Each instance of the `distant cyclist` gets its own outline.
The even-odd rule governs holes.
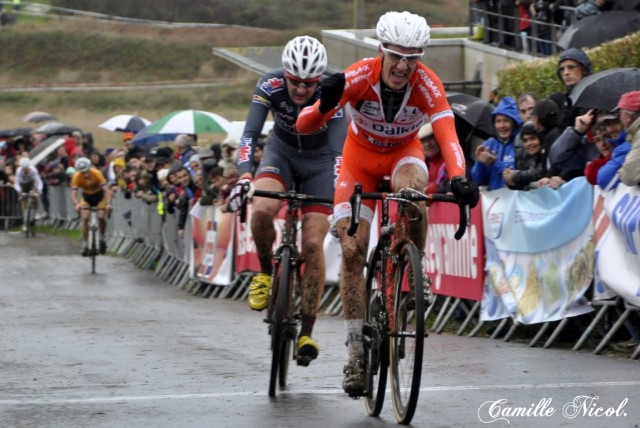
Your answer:
[[[347,123],[341,111],[336,111],[324,126],[309,135],[299,135],[294,128],[298,114],[303,107],[312,105],[320,96],[320,79],[327,66],[326,49],[317,39],[307,36],[300,36],[289,41],[285,47],[282,56],[283,68],[263,75],[256,86],[238,153],[238,168],[241,177],[228,198],[232,210],[237,210],[243,197],[242,189],[253,180],[253,157],[267,117],[270,110],[275,123],[270,137],[265,146],[263,158],[256,172],[254,186],[257,190],[274,191],[286,191],[293,188],[295,179],[299,184],[299,192],[333,198],[335,170],[345,137]],[[302,253],[305,263],[302,279],[301,329],[297,345],[298,362],[304,366],[317,357],[320,349],[311,336],[325,282],[325,267],[323,244],[329,225],[327,218],[331,211],[331,206],[314,203],[303,205],[302,230]],[[248,303],[253,310],[261,310],[267,307],[272,283],[273,266],[272,251],[276,233],[273,222],[281,205],[281,201],[265,198],[253,198],[251,229],[260,263],[260,272],[254,277],[250,287]]]
[[[344,73],[337,73],[322,81],[322,95],[320,101],[302,111],[298,118],[297,128],[300,133],[315,132],[339,108],[348,104],[352,120],[344,147],[343,164],[340,170],[334,200],[334,216],[342,250],[340,289],[343,304],[349,360],[344,369],[343,389],[351,396],[362,396],[365,387],[362,333],[365,307],[365,279],[363,274],[367,253],[370,229],[375,207],[374,201],[362,201],[362,221],[354,238],[347,235],[352,212],[349,200],[356,183],[363,184],[363,192],[374,192],[384,176],[390,176],[393,191],[408,187],[424,193],[429,178],[422,147],[417,135],[423,123],[429,119],[441,150],[451,182],[452,192],[464,203],[475,205],[479,197],[477,186],[465,179],[465,159],[456,134],[453,113],[448,103],[443,85],[437,75],[429,68],[419,62],[430,39],[430,28],[424,18],[408,12],[388,12],[378,20],[376,31],[380,44],[377,57],[360,60],[346,69]],[[427,220],[425,203],[410,207],[410,217],[414,219],[410,227],[410,234],[417,247],[423,252],[426,240]]]
[[[42,193],[43,185],[40,175],[35,166],[33,166],[31,161],[28,157],[23,157],[19,160],[14,187],[19,196],[21,211],[24,213],[27,207],[28,200],[25,195],[30,194],[34,197],[35,207],[37,210],[39,197]],[[22,226],[26,229],[26,224]]]
[[[101,254],[105,254],[107,248],[105,240],[105,234],[107,222],[106,217],[107,211],[112,210],[111,201],[112,193],[106,179],[101,171],[92,165],[91,161],[87,157],[82,157],[76,160],[75,165],[76,172],[74,174],[71,181],[71,200],[76,210],[81,213],[82,223],[82,233],[83,243],[82,256],[90,256],[90,250],[88,244],[88,230],[90,215],[90,210],[85,208],[92,207],[96,207],[100,209],[97,213],[99,225],[99,250]]]

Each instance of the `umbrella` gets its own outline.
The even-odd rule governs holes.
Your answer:
[[[46,112],[40,111],[34,111],[29,113],[22,118],[22,121],[28,123],[39,123],[49,121],[57,120],[57,117]]]
[[[37,164],[41,161],[45,159],[48,155],[52,153],[58,148],[64,144],[66,138],[61,138],[58,136],[50,136],[42,141],[35,147],[30,151],[29,156],[33,164]]]
[[[146,131],[148,127],[143,129],[137,133],[132,141],[132,144],[136,145],[152,147],[157,145],[162,142],[174,141],[176,137],[181,134],[176,133],[162,134],[153,134]]]
[[[151,121],[136,115],[123,115],[125,114],[112,117],[106,121],[99,125],[99,127],[112,131],[137,133],[142,129],[151,124]]]
[[[42,125],[32,132],[35,133],[40,133],[48,135],[69,135],[76,131],[82,132],[81,130],[74,126],[68,125],[58,122],[53,122]]]
[[[495,107],[487,101],[469,94],[454,92],[448,92],[447,99],[456,118],[456,126],[467,129],[470,133],[481,137],[487,138],[495,133],[490,115]]]
[[[8,129],[0,130],[0,138],[11,138],[21,136],[30,136],[33,130],[31,128],[25,127],[15,127],[17,128],[12,128]]]
[[[640,30],[640,13],[629,11],[609,11],[586,17],[578,21],[567,28],[556,44],[563,49],[574,48],[584,48],[597,46],[608,41],[623,37],[629,34]]]
[[[213,133],[228,133],[231,128],[230,122],[221,116],[210,112],[195,110],[184,110],[180,111],[175,111],[165,116],[148,126],[144,131],[148,134],[179,134],[183,133],[188,134]]]
[[[577,107],[591,108],[608,111],[612,111],[616,107],[621,95],[627,92],[640,89],[640,69],[636,68],[613,68],[590,75],[580,80],[571,91],[569,95],[573,104]]]

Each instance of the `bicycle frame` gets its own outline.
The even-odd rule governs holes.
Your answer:
[[[96,258],[99,252],[98,247],[98,242],[99,222],[97,212],[101,210],[107,210],[104,208],[100,208],[93,206],[83,206],[80,210],[90,210],[90,213],[88,229],[88,247],[90,251],[92,273],[96,273]]]
[[[329,199],[317,196],[301,194],[293,190],[286,192],[279,192],[255,190],[252,197],[262,197],[279,200],[287,204],[284,228],[283,226],[281,241],[274,253],[274,269],[273,282],[267,310],[267,316],[264,321],[269,324],[269,332],[271,336],[272,360],[269,389],[269,396],[274,396],[276,388],[276,378],[281,389],[286,386],[289,361],[296,358],[294,345],[297,338],[298,325],[300,321],[300,301],[297,297],[301,295],[300,282],[303,261],[297,243],[298,232],[299,210],[305,202],[333,203]],[[246,199],[240,210],[240,220],[244,222],[246,210]]]
[[[21,194],[20,199],[22,200],[26,198],[26,204],[23,211],[23,223],[25,227],[25,238],[31,236],[35,237],[36,234],[35,229],[35,220],[37,200],[38,194],[32,191],[30,192]]]
[[[354,236],[358,226],[361,201],[365,199],[382,200],[381,233],[378,243],[368,259],[366,282],[366,301],[363,339],[365,350],[366,376],[365,404],[370,416],[378,416],[383,406],[388,367],[391,367],[391,387],[396,418],[399,423],[410,424],[416,409],[421,379],[424,339],[427,335],[424,324],[425,294],[430,292],[430,280],[424,276],[421,253],[423,249],[418,249],[412,241],[409,230],[411,221],[422,221],[422,218],[410,219],[406,208],[420,201],[442,201],[458,203],[454,196],[437,194],[427,195],[407,188],[397,192],[382,192],[362,193],[362,185],[356,185],[350,201],[352,208],[351,226],[348,231],[349,236]],[[469,208],[460,204],[460,224],[455,236],[459,240],[463,235],[468,224]],[[389,200],[398,201],[398,220],[392,224],[389,213]]]

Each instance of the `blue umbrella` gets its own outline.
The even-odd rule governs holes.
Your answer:
[[[135,145],[150,147],[156,146],[160,143],[169,141],[170,142],[174,141],[179,134],[178,133],[168,134],[160,134],[153,132],[148,132],[148,126],[139,131],[131,142]]]

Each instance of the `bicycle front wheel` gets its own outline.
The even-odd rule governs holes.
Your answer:
[[[29,236],[35,236],[35,227],[33,223],[35,214],[34,211],[33,203],[30,196],[28,198],[27,205],[25,221],[25,235],[28,239]]]
[[[271,326],[271,337],[272,359],[270,375],[269,391],[268,392],[271,397],[275,396],[276,388],[278,381],[278,373],[280,372],[284,379],[280,379],[281,388],[286,382],[286,371],[282,374],[284,365],[288,363],[287,355],[285,355],[287,338],[285,320],[287,312],[289,288],[290,266],[290,248],[285,248],[282,250],[280,262],[276,268],[276,273],[273,278],[272,294],[271,299],[275,299],[275,305],[272,311]]]
[[[418,400],[422,370],[424,338],[424,281],[419,253],[414,243],[406,243],[401,250],[395,272],[394,289],[394,307],[393,322],[391,330],[391,364],[392,394],[395,415],[398,422],[402,424],[409,424],[414,416]]]
[[[90,249],[91,263],[91,267],[92,273],[96,274],[96,259],[98,250],[97,245],[97,234],[96,229],[92,227],[90,231]]]
[[[383,408],[389,361],[389,341],[387,333],[387,326],[384,308],[385,308],[382,291],[382,261],[380,249],[376,248],[370,254],[367,266],[366,285],[367,300],[366,301],[363,337],[366,358],[367,394],[365,398],[365,404],[368,414],[375,417],[379,415]]]

